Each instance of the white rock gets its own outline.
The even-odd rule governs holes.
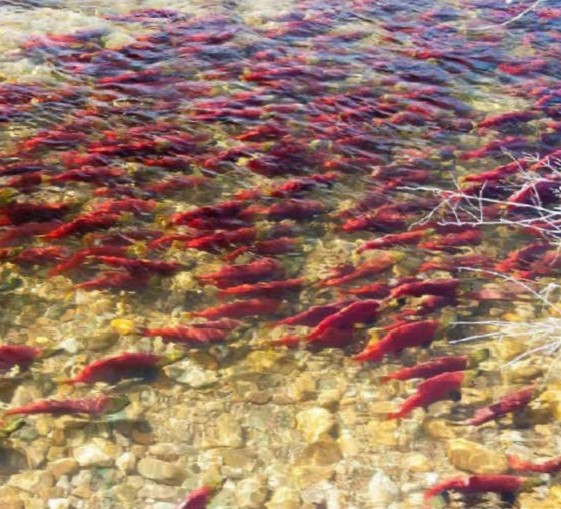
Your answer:
[[[119,456],[116,460],[116,464],[117,468],[123,472],[127,473],[134,472],[136,464],[136,458],[134,454],[130,452],[126,452]]]
[[[48,500],[47,505],[48,505],[48,509],[67,509],[70,507],[70,503],[68,499],[60,498],[55,498],[57,499],[52,499]]]
[[[397,500],[399,496],[399,489],[395,482],[381,470],[378,470],[373,476],[368,485],[368,491],[372,507],[378,509],[386,509],[389,505]]]
[[[74,457],[81,467],[96,466],[108,466],[113,463],[113,459],[98,446],[95,444],[86,444],[75,449],[74,453]]]
[[[320,407],[309,408],[298,413],[296,417],[297,423],[297,427],[302,433],[306,441],[312,443],[325,439],[335,422],[333,416],[328,410]]]

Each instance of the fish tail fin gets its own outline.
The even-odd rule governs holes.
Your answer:
[[[378,345],[376,345],[370,348],[367,348],[353,357],[354,360],[363,362],[372,361],[380,361],[383,357],[383,353],[381,349]]]

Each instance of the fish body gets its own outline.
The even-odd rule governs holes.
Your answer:
[[[427,379],[418,385],[417,391],[404,402],[398,411],[389,413],[387,419],[400,419],[406,417],[416,408],[426,408],[435,402],[451,398],[456,400],[456,395],[460,390],[465,380],[465,372],[462,371],[446,372]]]
[[[211,319],[230,318],[236,319],[245,317],[267,315],[275,313],[281,305],[281,301],[275,299],[262,297],[245,300],[238,300],[230,303],[208,308],[202,311],[194,312],[194,316]]]
[[[422,346],[431,343],[439,326],[438,320],[425,320],[401,324],[391,329],[380,341],[368,346],[360,353],[353,358],[360,361],[380,361],[385,355],[392,354],[397,354],[407,347],[415,347]]]
[[[86,366],[74,377],[67,382],[72,384],[79,383],[92,384],[98,382],[115,383],[122,379],[129,378],[144,377],[159,366],[162,360],[160,356],[148,353],[137,353],[127,352],[97,360]]]

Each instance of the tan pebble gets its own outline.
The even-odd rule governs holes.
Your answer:
[[[146,445],[150,445],[155,443],[155,437],[153,433],[149,432],[144,432],[137,430],[133,430],[132,437],[133,441],[139,444]]]
[[[168,461],[175,461],[178,456],[178,450],[177,445],[169,443],[160,443],[150,446],[148,449],[149,454],[163,460]]]
[[[70,507],[70,503],[68,499],[62,498],[54,498],[49,500],[48,499],[47,505],[48,509],[69,509]]]
[[[289,487],[279,487],[273,494],[270,500],[265,504],[268,509],[300,509],[301,505],[300,497],[297,491]]]
[[[91,497],[93,493],[92,488],[88,485],[82,485],[77,487],[72,490],[72,495],[82,499],[89,500]]]
[[[333,441],[323,441],[321,442],[316,442],[307,446],[300,457],[296,462],[297,465],[321,466],[328,465],[335,463],[341,459],[341,452],[337,443]]]
[[[136,458],[134,454],[130,452],[125,452],[119,456],[116,460],[115,464],[119,470],[125,473],[129,473],[134,472],[136,465]]]
[[[264,391],[250,391],[245,397],[246,401],[254,404],[261,405],[268,403],[271,399],[271,395]]]
[[[395,420],[390,420],[386,421],[377,421],[369,422],[367,426],[369,437],[371,442],[378,445],[395,446],[399,444],[398,427],[398,422]]]
[[[48,467],[49,470],[56,479],[57,479],[64,475],[71,475],[77,472],[79,468],[79,464],[75,459],[71,458],[64,458],[52,462]]]
[[[432,465],[430,460],[424,455],[420,453],[413,453],[406,456],[402,461],[403,466],[407,471],[416,472],[428,472],[432,470]]]
[[[243,480],[237,484],[235,491],[235,498],[238,509],[261,509],[268,495],[268,491],[264,476],[254,476]]]
[[[326,409],[319,407],[315,407],[299,412],[296,416],[297,428],[303,435],[305,440],[310,443],[322,440],[328,438],[330,430],[332,429],[335,423],[333,415]]]
[[[438,440],[454,438],[456,435],[454,428],[452,428],[448,422],[442,419],[434,418],[428,418],[424,420],[422,427],[425,433],[431,438]]]
[[[148,457],[138,460],[137,469],[140,475],[149,479],[162,481],[175,482],[183,480],[186,474],[183,470],[174,465],[155,458]]]
[[[111,455],[107,454],[100,445],[93,443],[89,443],[75,449],[73,455],[81,467],[99,466],[108,466],[112,465],[114,461]]]
[[[329,480],[334,476],[334,466],[315,466],[301,465],[293,467],[291,474],[291,478],[293,479],[295,487],[301,490],[319,482]]]
[[[469,441],[464,439],[455,439],[449,441],[447,445],[447,453],[448,459],[453,466],[459,469],[476,474],[498,474],[505,473],[508,469],[506,455],[486,447],[478,443]]]

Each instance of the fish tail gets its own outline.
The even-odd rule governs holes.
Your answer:
[[[354,360],[359,361],[380,361],[383,357],[384,353],[380,347],[377,345],[371,348],[368,348],[357,354],[353,358]]]

